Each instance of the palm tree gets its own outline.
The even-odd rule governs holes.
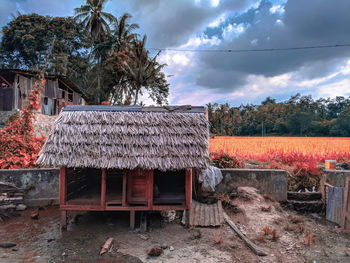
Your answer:
[[[107,0],[86,0],[86,4],[81,6],[80,8],[75,8],[74,11],[75,15],[75,19],[81,22],[85,27],[85,29],[89,31],[95,43],[100,43],[105,40],[106,36],[110,34],[110,29],[109,25],[115,22],[116,18],[112,14],[108,13],[102,11],[105,4],[106,4]]]
[[[142,92],[143,86],[149,93],[151,98],[157,102],[157,104],[161,104],[165,102],[169,92],[169,85],[163,72],[161,71],[166,64],[159,64],[156,60],[160,52],[154,58],[149,58],[148,51],[145,49],[146,37],[145,35],[142,40],[135,39],[131,45],[127,43],[127,47],[125,51],[119,52],[119,64],[124,73],[125,73],[130,84],[133,88],[134,94],[134,106],[138,101],[138,97]]]
[[[136,39],[137,35],[136,33],[132,33],[132,31],[139,28],[139,25],[134,23],[129,25],[128,20],[132,17],[129,13],[124,13],[117,21],[115,25],[115,28],[114,35],[118,48],[116,51],[121,51],[121,50],[126,48],[126,43],[128,43],[135,39]]]
[[[126,43],[132,42],[138,35],[138,34],[131,32],[139,27],[139,25],[134,23],[129,25],[128,19],[132,17],[129,13],[124,13],[118,20],[117,18],[113,25],[114,29],[111,35],[108,35],[104,42],[97,44],[95,48],[95,52],[99,54],[105,58],[112,57],[113,53],[121,51],[126,48]]]
[[[101,97],[101,91],[100,70],[102,62],[102,56],[96,48],[97,44],[104,42],[111,33],[110,27],[109,25],[116,22],[116,18],[110,13],[103,12],[103,8],[107,1],[108,0],[86,0],[86,4],[74,9],[75,17],[76,20],[81,22],[85,26],[85,30],[89,31],[93,41],[92,45],[96,47],[93,49],[97,54],[97,84],[99,93],[97,102],[100,103]]]

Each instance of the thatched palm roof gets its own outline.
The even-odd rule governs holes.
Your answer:
[[[171,108],[92,106],[69,106],[59,116],[51,133],[41,151],[37,161],[39,165],[77,167],[111,168],[128,169],[146,169],[177,170],[189,168],[206,168],[208,164],[209,132],[209,125],[203,108]]]

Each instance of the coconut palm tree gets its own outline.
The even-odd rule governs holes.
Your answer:
[[[76,20],[81,22],[85,27],[85,29],[89,31],[95,43],[99,43],[103,42],[106,38],[106,36],[110,34],[110,25],[116,22],[116,18],[111,14],[103,11],[104,6],[108,0],[86,0],[86,4],[81,6],[80,8],[75,8],[74,11]]]
[[[139,27],[139,25],[134,23],[129,25],[128,19],[132,17],[129,13],[124,13],[118,20],[117,18],[114,24],[113,23],[114,30],[112,30],[111,35],[108,35],[104,42],[100,43],[95,46],[95,53],[99,54],[104,58],[112,57],[113,53],[121,51],[126,48],[126,43],[132,42],[138,35],[138,34],[131,32]]]
[[[144,36],[142,40],[135,39],[131,44],[127,44],[127,47],[125,51],[119,52],[119,63],[120,67],[126,75],[129,82],[133,89],[134,101],[135,106],[138,102],[139,93],[142,95],[142,88],[145,88],[149,93],[151,98],[159,104],[165,103],[169,92],[169,85],[166,79],[165,74],[161,71],[167,64],[159,64],[156,60],[159,54],[152,58],[150,58],[148,52],[145,48],[146,40],[146,36]]]
[[[81,22],[81,24],[85,26],[85,30],[89,31],[93,41],[92,45],[94,46],[93,50],[97,58],[97,84],[98,94],[97,103],[99,104],[101,100],[101,89],[100,72],[102,61],[102,55],[96,47],[99,44],[105,41],[107,37],[111,34],[110,25],[116,22],[116,18],[111,14],[103,11],[104,6],[108,0],[86,0],[86,4],[74,9],[75,17],[76,20]]]

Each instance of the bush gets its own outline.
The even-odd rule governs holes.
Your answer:
[[[244,161],[236,157],[237,156],[230,155],[226,153],[219,153],[215,152],[210,154],[211,164],[219,168],[245,168],[245,164]]]
[[[37,156],[45,140],[45,136],[38,137],[35,135],[34,128],[35,112],[40,109],[40,95],[46,80],[42,80],[41,83],[36,83],[33,88],[33,89],[29,94],[26,106],[23,109],[18,117],[9,122],[7,127],[0,129],[0,169],[7,169],[24,168],[35,167],[36,165]]]

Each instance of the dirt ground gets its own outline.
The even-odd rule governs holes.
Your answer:
[[[247,188],[241,190],[239,196],[232,199],[230,208],[225,208],[231,218],[248,237],[267,252],[268,256],[258,257],[246,246],[225,223],[220,227],[188,229],[181,225],[178,220],[170,223],[165,223],[158,214],[151,214],[150,219],[150,231],[141,235],[136,231],[129,230],[129,214],[125,212],[90,212],[77,217],[76,223],[71,223],[67,230],[61,230],[59,222],[60,214],[58,208],[46,208],[39,211],[40,215],[38,220],[29,219],[31,210],[24,211],[21,216],[8,219],[0,228],[0,242],[15,242],[17,247],[9,248],[0,248],[0,262],[149,262],[153,263],[164,262],[308,262],[350,262],[350,236],[339,232],[339,228],[316,215],[298,215],[292,211],[286,211],[280,208],[279,204],[265,199],[253,189]],[[156,245],[174,246],[173,252],[168,248],[158,257],[148,257],[146,251]],[[106,254],[99,256],[100,249],[109,236],[114,238],[113,246]],[[201,234],[200,238],[197,229]]]

